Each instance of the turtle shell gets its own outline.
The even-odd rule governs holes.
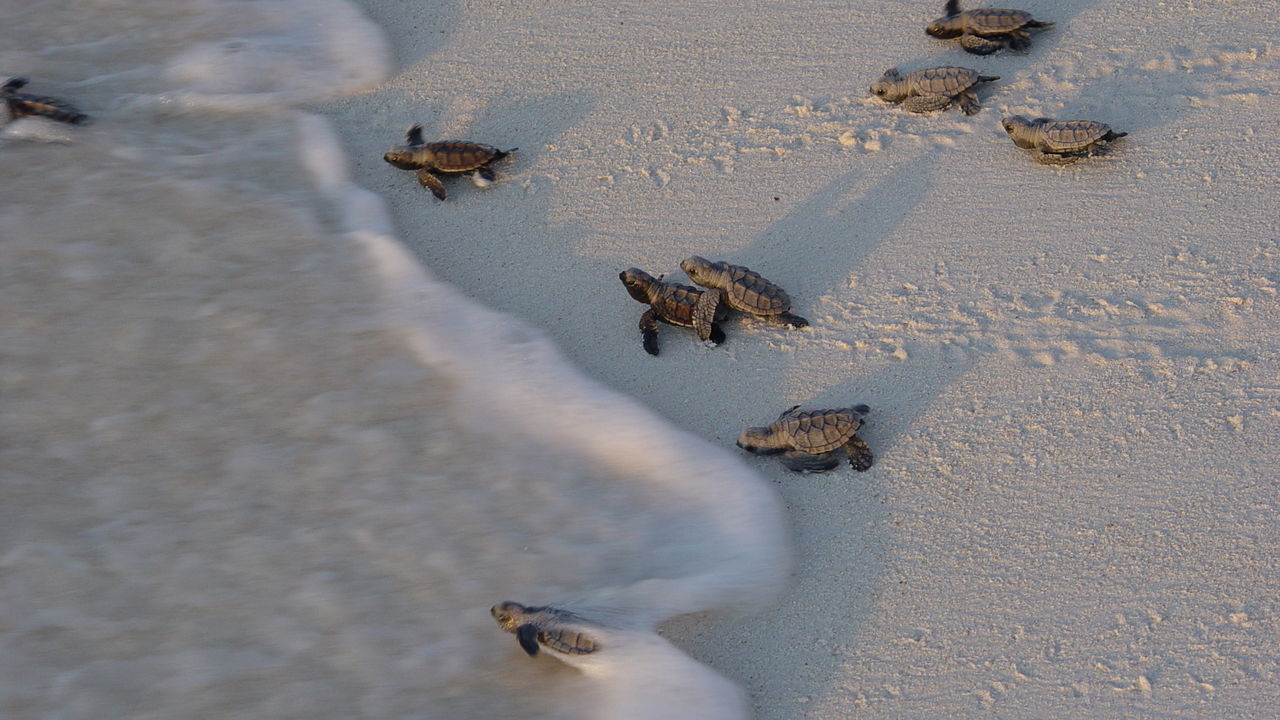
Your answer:
[[[434,159],[433,169],[444,172],[464,172],[477,169],[494,160],[505,156],[506,153],[492,146],[466,141],[443,141],[424,144],[423,148],[431,152]]]
[[[967,26],[970,32],[980,35],[1001,34],[1010,33],[1023,27],[1034,20],[1032,15],[1026,11],[1013,9],[984,8],[971,10],[965,12],[968,21]]]
[[[1094,121],[1081,120],[1071,121],[1051,121],[1040,126],[1041,137],[1047,149],[1054,152],[1071,152],[1083,150],[1098,142],[1110,132],[1110,127],[1106,124]]]
[[[651,305],[662,320],[674,325],[686,327],[694,327],[693,319],[697,303],[704,291],[693,287],[680,284],[657,281],[660,285],[658,297]]]
[[[552,650],[565,654],[588,654],[596,651],[598,647],[594,639],[590,636],[573,629],[562,627],[554,627],[538,631],[537,637],[538,641]]]
[[[30,116],[39,116],[73,124],[84,124],[89,117],[68,103],[56,98],[19,93],[5,94],[3,98],[11,115],[15,118]]]
[[[835,409],[822,409],[820,410],[794,411],[773,424],[774,431],[782,430],[789,438],[794,448],[807,453],[818,454],[835,450],[848,442],[862,425],[861,418],[847,410]]]
[[[786,292],[757,273],[741,266],[727,265],[730,282],[726,289],[734,306],[759,315],[777,315],[788,311],[791,306],[790,298]]]
[[[914,94],[923,95],[935,95],[954,96],[970,88],[978,81],[980,74],[972,69],[957,67],[940,67],[916,71],[908,74],[904,77]]]

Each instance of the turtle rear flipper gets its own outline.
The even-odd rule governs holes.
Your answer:
[[[724,341],[724,335],[721,330],[718,341],[715,336],[718,329],[715,322],[716,316],[721,300],[722,292],[710,290],[704,292],[699,296],[693,311],[692,322],[699,339],[714,346]]]
[[[874,462],[874,456],[869,447],[863,440],[855,436],[848,441],[845,445],[852,466],[859,472],[863,472],[871,468]]]
[[[833,469],[839,465],[839,458],[836,452],[829,452],[815,455],[797,450],[793,450],[783,453],[781,460],[785,467],[795,472],[808,473],[816,473],[825,472]]]
[[[971,54],[980,55],[988,55],[996,52],[1006,47],[1007,43],[998,38],[989,38],[971,34],[966,34],[961,37],[960,44],[963,49]]]
[[[926,95],[917,95],[906,98],[902,103],[902,107],[909,112],[917,113],[921,113],[944,109],[948,107],[952,104],[952,98],[944,95],[937,95],[930,94]]]
[[[652,355],[656,356],[659,354],[658,335],[658,325],[657,314],[655,310],[651,308],[643,313],[639,323],[639,327],[642,332],[642,340],[645,351]]]
[[[435,175],[428,169],[422,169],[417,172],[417,177],[421,185],[429,189],[435,197],[442,201],[447,198],[447,192],[440,178]]]
[[[980,111],[981,106],[976,94],[970,91],[964,91],[959,94],[956,99],[963,113],[967,115],[973,115]]]

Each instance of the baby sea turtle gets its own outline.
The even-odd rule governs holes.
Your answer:
[[[59,99],[16,92],[29,83],[27,78],[15,77],[8,80],[0,89],[0,97],[4,100],[12,121],[27,116],[40,116],[72,124],[86,124],[90,118],[68,103]]]
[[[536,656],[541,645],[560,655],[581,655],[593,653],[600,649],[600,644],[589,623],[569,611],[548,606],[526,606],[516,602],[506,601],[491,607],[491,614],[505,631],[515,634],[521,648],[530,656]]]
[[[915,71],[902,76],[896,68],[886,71],[883,77],[870,87],[871,93],[884,100],[901,104],[907,111],[919,113],[944,109],[956,102],[967,116],[979,112],[980,104],[976,95],[971,89],[976,83],[997,80],[1000,76],[985,76],[972,69],[956,67],[939,67]]]
[[[725,307],[720,304],[720,293],[701,290],[690,286],[663,281],[635,268],[629,268],[618,275],[633,299],[651,306],[640,318],[639,326],[642,332],[644,349],[651,355],[658,355],[657,329],[659,321],[678,326],[694,328],[700,340],[712,347],[725,341],[725,335],[716,321],[723,317]]]
[[[1010,47],[1016,50],[1026,50],[1030,45],[1030,36],[1025,28],[1042,28],[1053,26],[1053,22],[1035,21],[1031,14],[1023,10],[988,8],[960,11],[958,0],[947,0],[944,11],[947,15],[927,25],[926,33],[934,37],[945,39],[960,37],[961,47],[972,54],[985,55]]]
[[[1017,146],[1024,149],[1035,149],[1037,161],[1048,164],[1067,164],[1100,151],[1105,144],[1129,134],[1113,132],[1108,125],[1100,122],[1083,120],[1059,121],[1043,117],[1028,120],[1025,116],[1015,115],[1004,118],[1002,125]]]
[[[421,126],[415,123],[407,132],[405,145],[395,147],[384,153],[384,160],[397,168],[408,170],[418,170],[417,177],[421,184],[431,190],[438,199],[445,200],[448,194],[442,182],[434,173],[462,173],[474,171],[478,184],[486,185],[496,178],[490,165],[516,150],[503,151],[491,146],[467,141],[448,141],[424,143]]]
[[[770,454],[783,453],[782,462],[789,469],[798,472],[821,472],[833,469],[839,464],[841,450],[846,451],[853,466],[859,472],[868,470],[873,464],[873,456],[868,446],[855,434],[863,424],[862,418],[870,412],[869,406],[860,404],[850,408],[840,409],[800,410],[795,406],[785,411],[768,427],[751,427],[744,430],[737,441],[738,447],[756,454]]]
[[[680,266],[694,283],[720,295],[722,301],[733,309],[759,316],[775,323],[795,328],[807,327],[810,323],[804,318],[790,313],[791,302],[788,294],[779,287],[748,268],[723,262],[712,262],[698,256],[692,256],[681,262]]]

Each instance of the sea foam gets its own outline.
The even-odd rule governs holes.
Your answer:
[[[480,306],[433,276],[399,242],[383,200],[350,181],[345,153],[328,122],[290,106],[372,87],[387,73],[389,52],[376,28],[345,2],[96,2],[24,4],[1,32],[0,73],[32,77],[32,91],[64,96],[97,118],[93,127],[68,129],[55,143],[30,143],[34,130],[4,134],[0,262],[6,302],[0,309],[6,445],[0,449],[5,544],[0,545],[0,703],[23,716],[454,717],[737,718],[747,714],[741,690],[652,632],[665,617],[705,610],[755,611],[773,600],[788,572],[787,547],[778,499],[733,454],[675,429],[637,403],[581,376],[541,331]],[[529,660],[488,615],[488,605],[505,599],[564,605],[609,622],[609,645],[572,671],[548,659]]]

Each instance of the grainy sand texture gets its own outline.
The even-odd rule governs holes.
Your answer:
[[[361,7],[389,32],[400,70],[381,89],[326,107],[352,151],[358,181],[388,198],[404,240],[425,263],[473,297],[544,329],[587,374],[642,401],[680,427],[729,447],[744,426],[765,423],[786,407],[873,406],[864,437],[879,457],[872,471],[797,477],[769,458],[747,459],[783,496],[798,562],[780,607],[743,621],[699,617],[666,624],[668,638],[748,688],[759,718],[1052,717],[1270,718],[1280,704],[1280,562],[1276,456],[1280,443],[1278,152],[1280,145],[1280,18],[1270,2],[1014,2],[1056,26],[1035,34],[1030,52],[978,57],[922,33],[942,2],[816,2],[400,3],[367,1]],[[749,319],[728,321],[726,345],[707,350],[686,329],[661,328],[662,356],[644,354],[636,324],[642,310],[615,279],[629,265],[682,282],[678,261],[693,253],[749,266],[786,288],[814,327],[795,333]],[[443,205],[379,157],[415,121],[431,136],[521,147],[492,189],[459,182]],[[940,65],[968,66],[1002,79],[979,88],[982,112],[912,115],[869,96],[867,86],[891,66],[911,70]],[[1109,155],[1062,168],[1039,166],[1007,139],[999,118],[1011,114],[1100,120],[1129,133]]]

